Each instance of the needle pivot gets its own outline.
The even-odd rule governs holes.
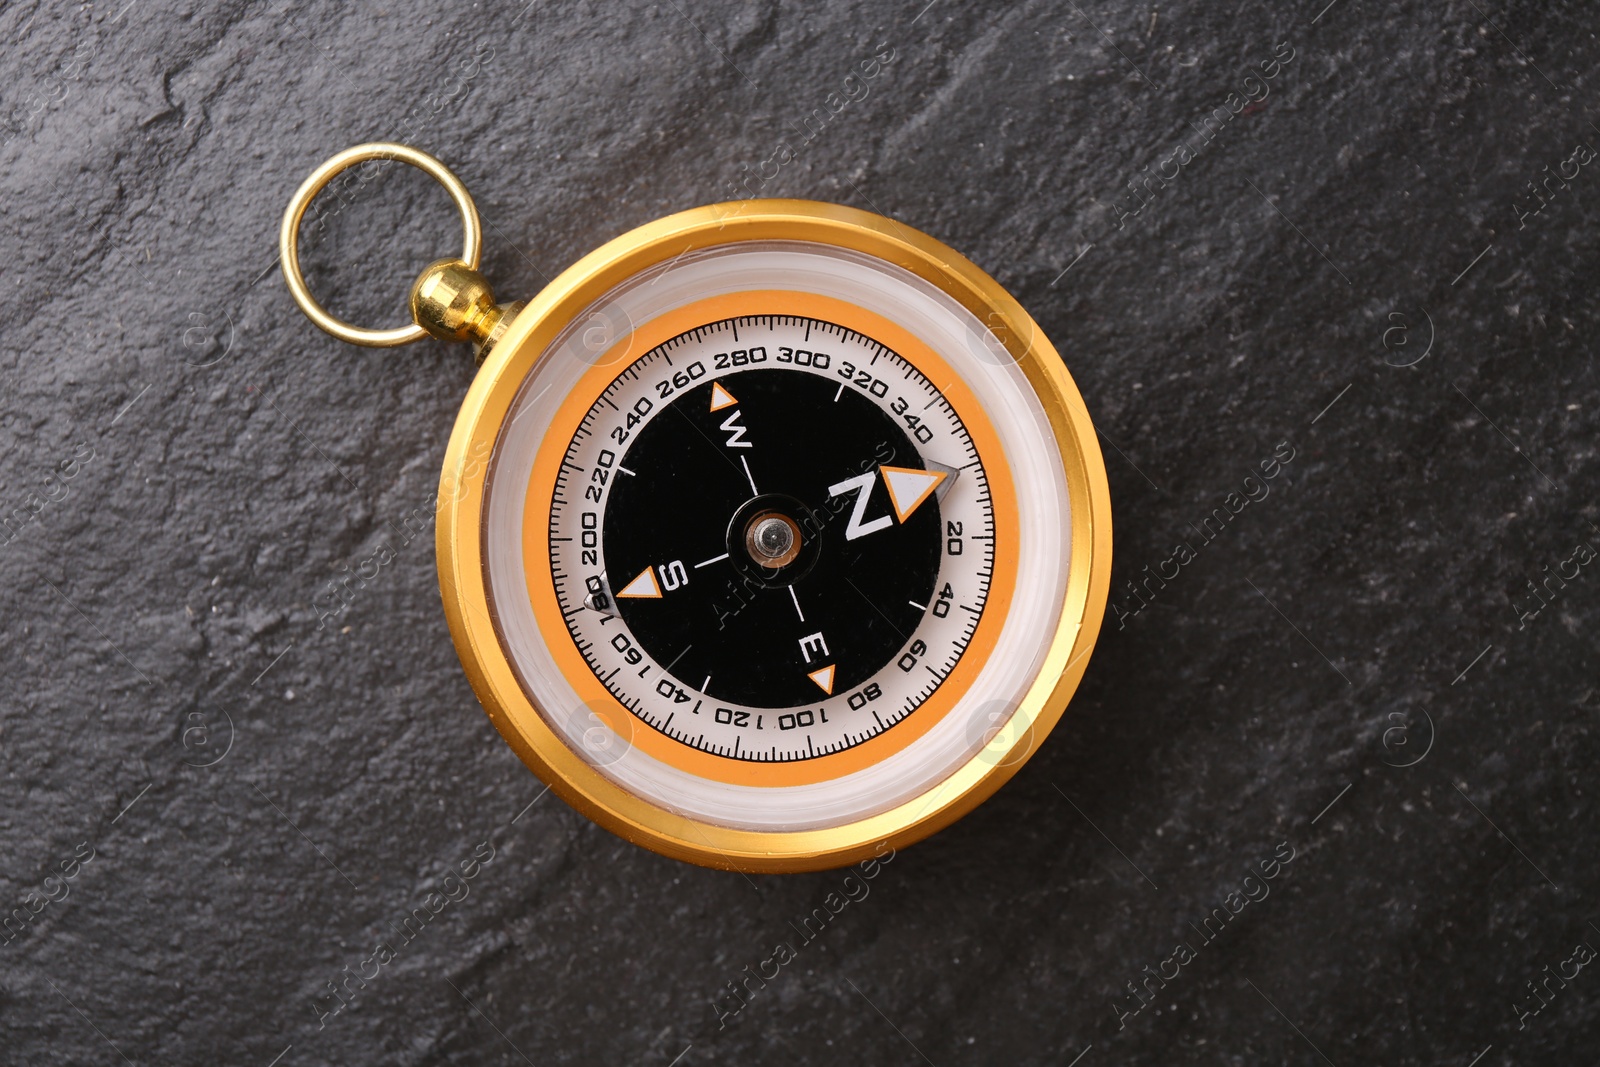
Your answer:
[[[800,529],[795,521],[780,512],[766,511],[753,515],[745,527],[745,547],[753,562],[767,569],[774,570],[784,567],[799,555],[801,547]]]

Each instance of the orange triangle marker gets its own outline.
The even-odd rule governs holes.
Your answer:
[[[831,664],[812,672],[808,673],[808,677],[820,687],[826,694],[831,695],[833,690],[835,671],[835,666]]]
[[[889,466],[879,466],[884,482],[899,520],[902,524],[932,494],[947,476],[947,472],[912,469]]]
[[[656,580],[652,566],[647,568],[614,595],[618,597],[641,598],[660,598],[662,594]]]
[[[738,403],[737,399],[718,382],[713,382],[709,411],[714,412],[734,405]]]

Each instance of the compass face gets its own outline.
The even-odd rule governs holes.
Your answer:
[[[1094,634],[1083,622],[1089,577],[1100,583],[1106,562],[1076,554],[1087,512],[1074,510],[1061,408],[1040,398],[1066,380],[1052,350],[1034,345],[1031,319],[998,302],[986,322],[951,294],[978,274],[936,245],[912,251],[905,228],[866,238],[846,209],[805,206],[782,225],[882,249],[882,255],[811,240],[754,239],[718,225],[697,230],[698,250],[673,244],[670,226],[645,242],[642,267],[600,255],[572,272],[604,284],[554,285],[517,319],[480,373],[451,447],[457,470],[484,469],[442,516],[441,573],[458,647],[499,729],[561,794],[624,835],[688,859],[743,869],[793,869],[924,834],[1006,778],[1058,716]],[[923,262],[920,276],[896,262]]]
[[[817,317],[755,314],[699,324],[640,355],[591,404],[566,448],[550,511],[550,572],[570,637],[599,682],[648,728],[700,752],[756,764],[813,760],[878,738],[918,712],[967,653],[984,612],[994,568],[995,510],[987,473],[974,439],[947,395],[913,363],[874,337]]]

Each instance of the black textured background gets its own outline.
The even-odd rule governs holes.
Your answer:
[[[1529,186],[1599,139],[1593,6],[1520,1],[1250,3],[811,3],[264,4],[121,0],[111,5],[18,3],[0,8],[0,508],[1,894],[22,932],[0,946],[0,1062],[39,1064],[1288,1064],[1591,1064],[1600,1034],[1600,970],[1583,971],[1537,1004],[1525,984],[1600,940],[1594,790],[1600,563],[1581,570],[1539,613],[1526,584],[1600,540],[1596,510],[1596,162],[1533,213]],[[279,212],[306,172],[338,148],[393,137],[444,158],[472,188],[486,221],[485,268],[507,298],[526,294],[602,241],[665,213],[718,199],[787,139],[797,155],[760,192],[840,201],[889,214],[955,245],[1009,286],[1058,344],[1104,436],[1117,525],[1114,603],[1137,608],[1121,584],[1152,569],[1282,441],[1296,452],[1283,473],[1139,613],[1110,619],[1071,712],[1038,757],[994,799],[957,826],[903,853],[723,1029],[711,1004],[843,882],[841,873],[759,878],[694,869],[620,842],[547,796],[494,732],[463,681],[438,603],[431,535],[404,544],[348,608],[320,631],[314,600],[429,502],[471,359],[446,345],[357,351],[319,333],[296,311],[274,266]],[[409,278],[460,240],[445,194],[397,165],[328,196],[307,238],[313,287],[359,322],[398,322]],[[495,857],[416,941],[319,1029],[317,1000],[484,841]],[[1146,1007],[1119,1027],[1117,1003],[1283,842],[1296,859]],[[1295,57],[1137,216],[1118,220],[1117,204],[1285,41]],[[794,132],[882,44],[895,57],[808,142]]]

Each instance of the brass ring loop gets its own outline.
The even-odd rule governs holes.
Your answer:
[[[406,344],[428,336],[421,326],[415,324],[383,330],[356,327],[328,313],[311,294],[302,275],[298,253],[298,229],[311,201],[335,176],[356,163],[380,159],[395,159],[418,167],[444,186],[455,202],[463,218],[464,243],[461,258],[471,269],[478,266],[481,241],[481,223],[475,206],[465,186],[441,161],[429,154],[404,144],[378,142],[358,145],[337,153],[317,168],[296,191],[284,213],[280,235],[280,258],[285,279],[296,303],[312,322],[324,331],[348,343],[372,347],[391,347]]]

